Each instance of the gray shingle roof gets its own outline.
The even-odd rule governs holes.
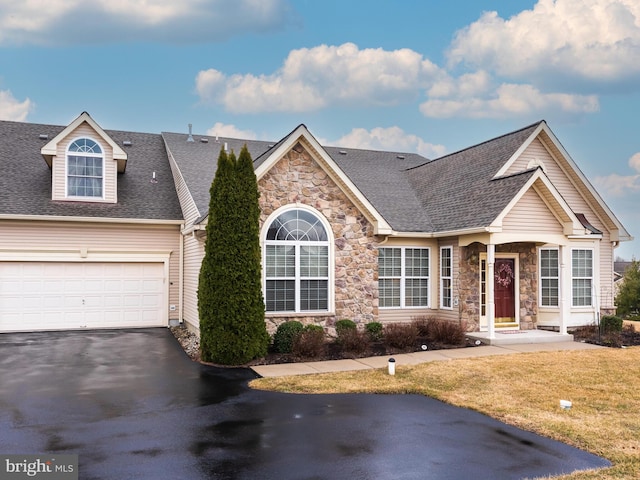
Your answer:
[[[126,172],[118,176],[118,204],[99,204],[75,202],[52,202],[51,197],[51,173],[39,151],[47,141],[38,139],[40,134],[47,134],[50,140],[65,127],[2,121],[0,127],[0,214],[70,216],[175,220],[183,219],[168,161],[166,148],[173,155],[202,216],[207,215],[209,192],[220,150],[225,145],[238,154],[245,143],[256,166],[268,158],[268,152],[280,142],[271,142],[196,135],[193,142],[187,142],[188,135],[176,133],[151,134],[108,130],[107,134],[121,146],[126,139],[133,145],[123,147],[129,156]],[[396,232],[439,232],[488,226],[534,173],[529,171],[507,177],[492,179],[497,172],[540,124],[536,124],[432,161],[416,154],[329,147],[325,151]],[[155,171],[159,183],[150,183],[151,175]]]
[[[432,161],[408,171],[409,180],[423,206],[429,213],[435,232],[488,226],[503,210],[533,174],[534,170],[511,176],[493,179],[495,175],[506,162],[530,136],[539,125],[539,122],[522,129]]]
[[[123,147],[128,155],[126,172],[118,175],[118,204],[51,201],[51,171],[39,151],[49,140],[41,140],[38,135],[46,133],[51,140],[66,127],[6,121],[0,121],[0,214],[114,218],[164,220],[180,220],[182,216],[163,141],[161,135],[107,130],[107,134],[117,143],[122,146],[124,140],[132,141],[132,145]],[[157,183],[150,183],[153,171],[156,171]]]
[[[217,165],[217,159],[226,142],[228,151],[239,155],[241,149],[246,144],[252,159],[256,159],[273,145],[273,142],[235,139],[219,137],[215,137],[199,135],[193,135],[194,142],[187,142],[188,135],[184,134],[163,132],[162,135],[170,152],[173,156],[180,170],[199,211],[201,217],[208,213],[209,203],[209,192],[215,173]],[[202,143],[201,138],[207,139],[207,143]]]

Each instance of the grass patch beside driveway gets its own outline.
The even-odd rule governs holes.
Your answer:
[[[297,393],[370,393],[393,394],[417,393],[430,396],[457,406],[473,409],[509,424],[555,439],[608,459],[615,465],[609,469],[576,473],[556,478],[576,480],[640,478],[640,346],[626,349],[611,349],[530,353],[426,363],[415,366],[397,367],[395,376],[388,376],[386,369],[289,377],[263,378],[251,382],[252,388]],[[566,411],[560,408],[560,399],[572,401],[572,408]]]

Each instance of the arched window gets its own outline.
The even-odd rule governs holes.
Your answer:
[[[100,146],[94,141],[88,138],[81,138],[72,142],[69,146],[67,152],[67,197],[94,197],[102,198],[104,187],[103,152]]]
[[[268,226],[265,242],[265,296],[267,312],[306,312],[329,311],[329,240],[328,233],[321,219],[312,212],[302,209],[291,209],[279,214]]]

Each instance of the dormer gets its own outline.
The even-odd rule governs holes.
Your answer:
[[[109,203],[117,203],[117,174],[125,172],[127,155],[87,113],[84,112],[41,149],[41,153],[52,171],[52,200]]]

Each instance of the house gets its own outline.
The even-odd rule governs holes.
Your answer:
[[[220,149],[238,152],[246,144],[253,158],[260,191],[263,289],[268,330],[273,332],[278,324],[291,318],[331,328],[336,319],[349,318],[357,322],[396,322],[427,315],[464,322],[470,332],[546,328],[566,333],[567,328],[594,322],[597,312],[613,312],[613,262],[615,246],[631,237],[543,121],[433,161],[412,153],[396,153],[321,146],[303,124],[275,143],[179,133],[154,134],[105,130],[85,112],[66,127],[2,121],[0,132],[0,331],[163,326],[180,322],[198,331],[197,287],[204,245],[210,187]]]

